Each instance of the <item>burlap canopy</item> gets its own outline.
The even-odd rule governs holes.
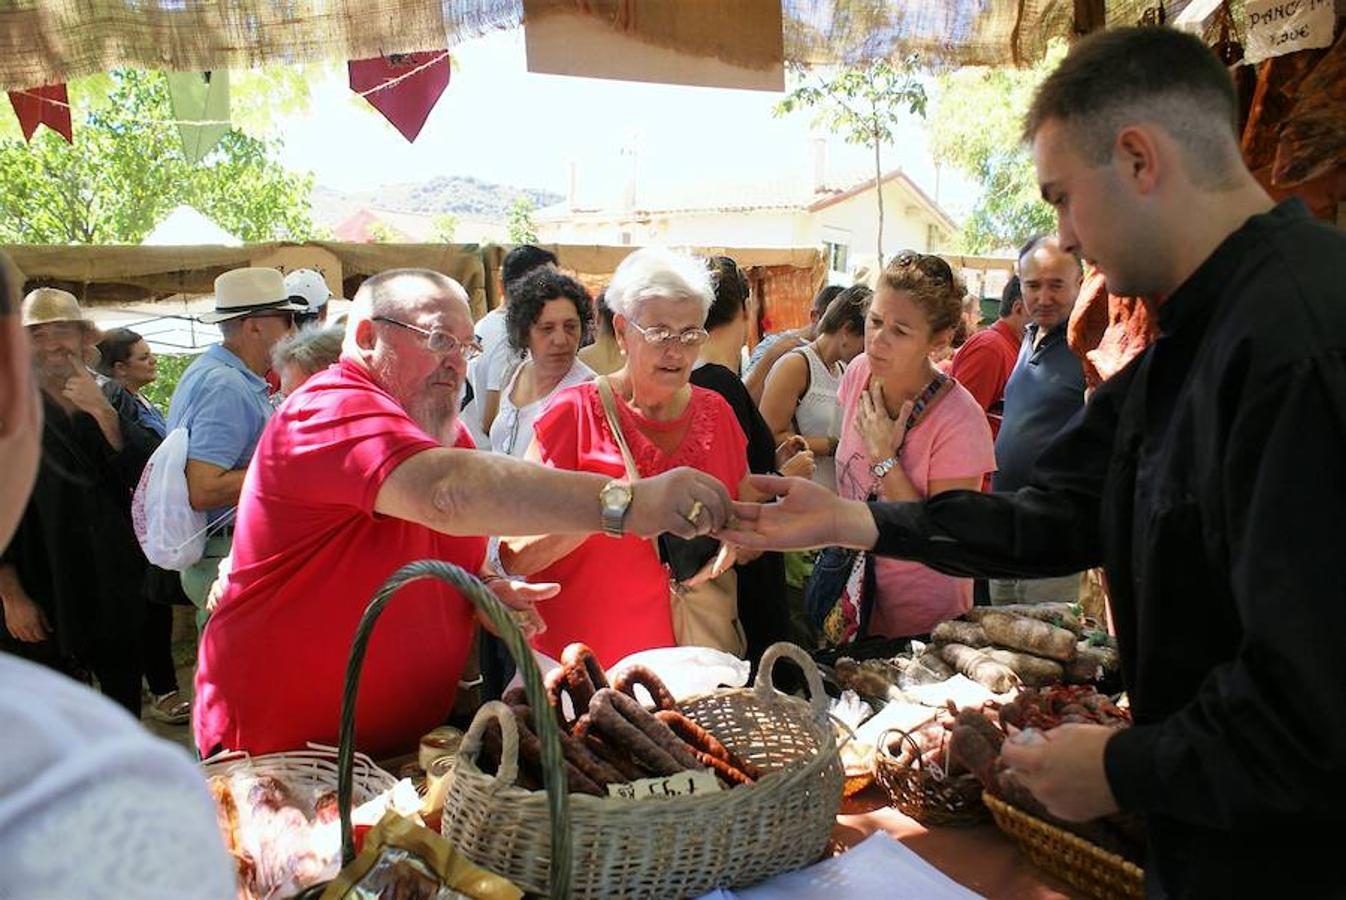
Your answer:
[[[0,88],[20,89],[69,80],[125,66],[155,70],[195,71],[324,60],[344,60],[451,46],[494,29],[518,27],[523,21],[523,0],[137,0],[9,0],[0,6]],[[915,52],[931,62],[990,65],[1028,64],[1041,57],[1049,40],[1104,25],[1134,24],[1161,0],[915,0],[782,0],[785,60],[809,64],[848,63]],[[708,27],[696,30],[695,5],[720,0],[528,0],[531,13],[589,15],[650,45],[670,47],[666,10],[676,3],[682,25],[676,30],[677,51],[693,57],[713,57],[750,66],[755,40]],[[1170,20],[1187,5],[1188,0],[1162,3]],[[1242,28],[1242,0],[1230,4]]]

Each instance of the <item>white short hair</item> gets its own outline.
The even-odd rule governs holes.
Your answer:
[[[614,314],[633,320],[641,302],[656,297],[694,300],[700,303],[704,321],[714,301],[714,292],[710,272],[704,259],[662,247],[645,247],[634,252],[625,258],[615,271],[604,295],[605,302]]]

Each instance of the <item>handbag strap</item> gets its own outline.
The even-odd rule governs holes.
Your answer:
[[[609,427],[612,432],[621,452],[626,470],[628,479],[633,482],[639,479],[639,475],[634,459],[624,435],[620,422],[614,393],[608,376],[600,376],[597,380],[597,387]]]

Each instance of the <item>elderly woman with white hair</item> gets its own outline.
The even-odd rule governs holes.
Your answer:
[[[552,467],[627,478],[622,438],[640,477],[649,477],[681,465],[692,466],[717,478],[736,497],[747,476],[746,439],[729,404],[717,393],[688,383],[707,335],[704,324],[715,294],[705,261],[661,248],[644,248],[628,256],[615,272],[605,294],[614,314],[614,331],[626,364],[608,377],[559,391],[536,423],[528,458]],[[501,539],[500,561],[509,573],[561,584],[561,592],[541,605],[546,631],[534,638],[534,647],[557,659],[570,642],[584,641],[606,667],[639,650],[674,645],[669,576],[654,543],[638,536],[557,535]],[[721,546],[688,583],[717,576],[734,563],[734,548]],[[610,426],[602,394],[605,385],[610,388],[620,435]],[[695,504],[687,515],[703,515]]]

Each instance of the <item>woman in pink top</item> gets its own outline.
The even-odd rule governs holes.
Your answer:
[[[865,322],[865,351],[847,368],[839,392],[843,419],[836,459],[838,494],[847,499],[864,499],[872,493],[884,501],[914,501],[955,489],[979,490],[984,475],[995,468],[994,447],[986,417],[972,395],[933,365],[931,355],[947,344],[962,313],[963,285],[942,258],[904,251],[884,270]],[[939,622],[958,616],[971,607],[972,580],[951,577],[913,562],[877,558],[875,562],[875,593],[868,634],[890,637],[925,635]]]

